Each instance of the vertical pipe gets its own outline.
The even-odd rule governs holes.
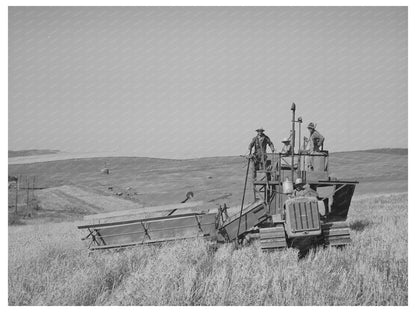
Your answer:
[[[298,118],[299,128],[299,132],[298,155],[298,172],[297,176],[298,178],[301,177],[301,155],[300,157],[301,151],[301,128],[302,118],[300,117]]]
[[[247,182],[249,171],[251,156],[251,154],[250,153],[248,160],[247,169],[245,179],[244,188],[243,193],[241,206],[240,213],[239,221],[238,226],[237,236],[236,238],[238,242],[238,237],[240,233],[241,218],[242,216],[243,207],[245,198],[245,194],[246,190]],[[254,180],[253,183],[253,187],[255,187],[254,184]],[[255,171],[255,168],[254,169]]]
[[[294,182],[294,157],[295,139],[295,115],[296,107],[295,103],[292,103],[292,108],[291,106],[292,114],[292,132],[291,141],[292,139],[291,146],[292,146],[291,153],[291,174],[292,182]]]
[[[272,214],[276,214],[276,204],[277,200],[276,191],[276,185],[271,185],[270,187],[271,191],[271,195],[270,212]],[[272,181],[276,181],[276,177],[277,171],[276,165],[275,152],[273,152],[272,155],[272,171],[270,176]]]
[[[282,184],[281,169],[281,155],[279,152],[278,157],[278,183],[278,197],[279,213],[281,213],[281,206],[282,208],[281,201],[281,197],[282,187],[281,182]]]
[[[306,163],[305,164],[306,159],[306,156],[304,155],[302,155],[303,167],[304,172],[303,170],[302,181],[305,182],[306,180],[306,167],[305,169]],[[303,140],[303,150],[305,150],[306,149],[305,140]]]

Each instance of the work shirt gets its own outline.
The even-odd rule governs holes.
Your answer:
[[[314,197],[318,197],[318,193],[312,189],[308,186],[304,186],[301,190],[295,189],[294,194],[296,196]]]
[[[264,135],[254,137],[248,147],[250,151],[250,153],[254,145],[255,150],[254,154],[257,155],[264,155],[266,154],[267,144],[273,150],[274,150],[274,146],[269,137],[268,136],[263,134]]]
[[[323,146],[324,138],[318,131],[314,130],[310,136],[308,142],[308,146],[307,150],[310,152],[312,152],[319,151],[322,146]]]
[[[287,155],[291,155],[292,151],[291,145],[289,144],[287,145],[285,144],[282,149],[281,153]]]

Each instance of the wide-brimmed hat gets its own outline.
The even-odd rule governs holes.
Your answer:
[[[315,129],[316,126],[315,125],[313,122],[310,122],[307,127],[309,129]]]
[[[304,184],[303,183],[303,182],[301,178],[297,178],[295,181],[295,186],[298,185]]]
[[[255,130],[258,132],[264,132],[265,130],[261,127]]]
[[[291,141],[292,140],[288,137],[289,138],[284,138],[282,141],[282,143],[286,143]]]

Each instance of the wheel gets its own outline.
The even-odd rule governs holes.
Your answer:
[[[344,246],[350,244],[351,242],[349,227],[348,223],[344,221],[338,222],[331,222],[323,224],[322,227],[324,242],[325,245],[330,246]]]
[[[282,249],[287,248],[286,236],[284,226],[283,224],[278,224],[272,227],[262,228],[259,229],[261,250],[269,250]]]

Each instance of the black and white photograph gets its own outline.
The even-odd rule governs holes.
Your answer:
[[[408,146],[409,139],[408,60],[409,7],[398,4],[385,6],[291,6],[255,5],[214,6],[138,5],[75,6],[7,5],[7,106],[4,118],[7,124],[8,170],[8,210],[6,275],[8,280],[7,306],[268,306],[285,307],[348,306],[409,306],[409,289]]]

